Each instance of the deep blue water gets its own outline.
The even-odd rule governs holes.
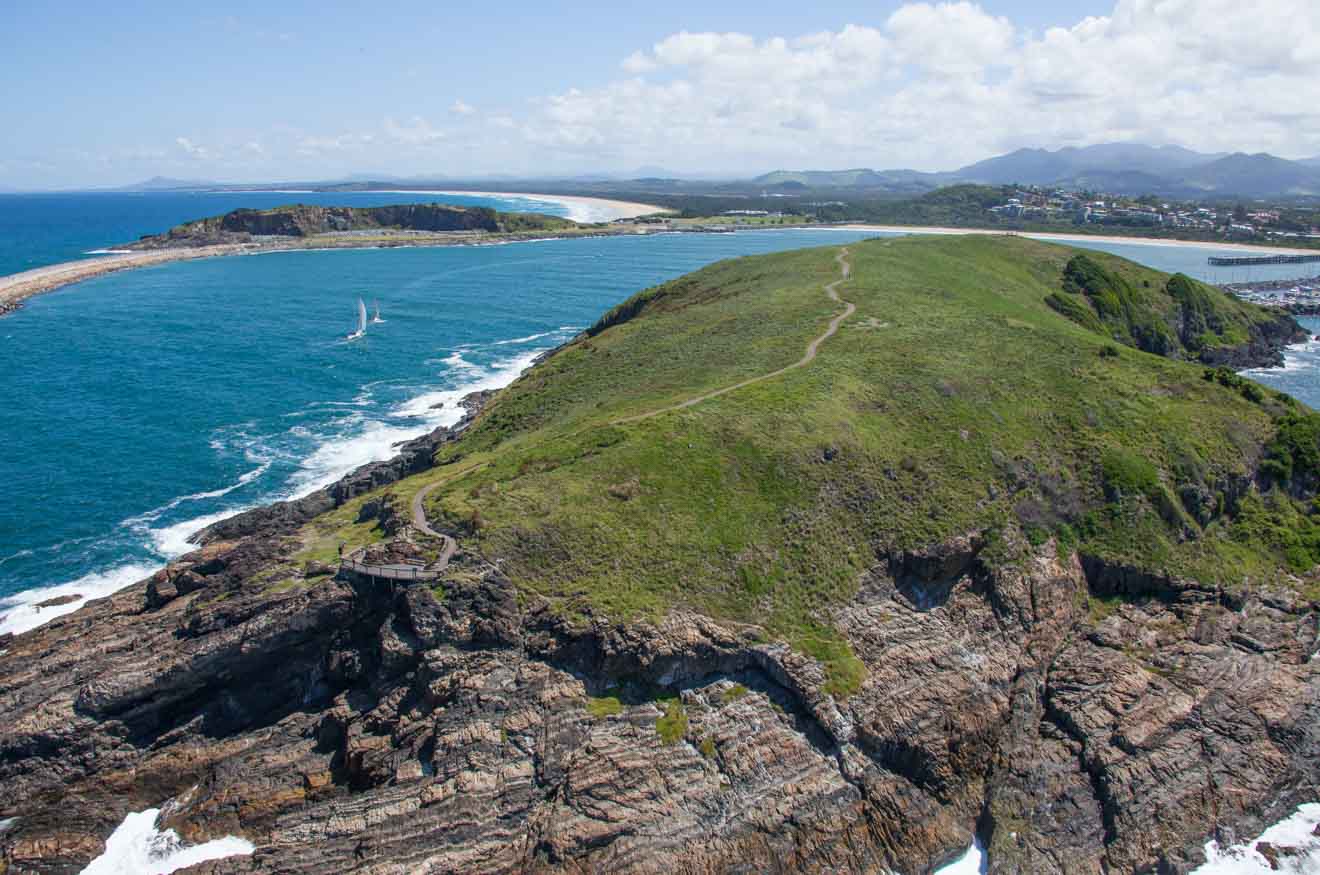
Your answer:
[[[539,352],[562,342],[633,292],[723,258],[875,236],[843,231],[766,231],[723,235],[680,235],[523,243],[502,246],[278,253],[170,264],[101,277],[35,298],[0,323],[0,365],[5,393],[0,428],[0,482],[6,483],[6,501],[0,504],[0,598],[0,630],[21,628],[34,620],[33,602],[66,592],[97,596],[134,581],[187,549],[185,537],[206,522],[256,504],[309,492],[363,463],[390,456],[392,444],[458,418],[455,402],[469,391],[510,381]],[[135,220],[122,195],[41,196],[27,225],[1,207],[0,250],[12,263],[30,250],[46,262],[233,206],[217,195],[142,195],[143,216]],[[1291,358],[1294,369],[1256,376],[1318,405],[1320,350],[1302,349]],[[1125,245],[1103,247],[1162,269],[1204,272],[1206,250]],[[357,342],[344,343],[358,297],[380,302],[384,320]],[[374,195],[372,202],[399,201],[399,195]],[[338,195],[323,202],[367,202]]]
[[[108,192],[0,195],[0,275],[81,258],[94,250],[131,242],[144,235],[159,233],[181,223],[243,207],[261,209],[295,203],[326,205],[368,206],[432,201],[497,207],[509,211],[532,211],[568,215],[568,211],[562,204],[513,198],[492,199],[479,197],[399,192],[363,192],[323,193],[291,192]]]

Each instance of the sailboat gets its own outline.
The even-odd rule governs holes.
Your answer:
[[[358,299],[358,323],[357,330],[347,335],[345,340],[350,341],[361,338],[365,334],[367,323],[367,316],[365,304],[361,298]]]
[[[374,312],[370,322],[373,324],[382,324],[384,321],[380,314],[379,301],[374,302]]]

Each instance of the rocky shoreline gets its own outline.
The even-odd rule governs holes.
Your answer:
[[[511,579],[497,560],[463,546],[437,583],[384,583],[336,574],[332,564],[295,561],[302,527],[346,506],[393,537],[408,524],[390,500],[351,501],[428,468],[494,396],[468,395],[463,421],[402,444],[395,458],[362,467],[315,494],[243,513],[197,533],[199,548],[143,581],[0,645],[0,873],[78,873],[128,812],[161,809],[160,823],[194,844],[231,835],[252,842],[254,854],[195,865],[188,873],[541,873],[889,872],[924,875],[958,857],[977,835],[996,874],[1187,873],[1204,860],[1207,839],[1227,847],[1315,798],[1320,776],[1319,606],[1306,589],[1256,584],[1235,591],[1104,560],[1051,537],[1030,540],[1019,527],[970,530],[915,549],[877,549],[853,594],[825,617],[865,668],[866,682],[847,696],[831,687],[826,665],[751,624],[710,617],[677,603],[662,616],[621,623],[586,606],[570,614]],[[1004,486],[1027,495],[1034,472],[1023,469]],[[1221,494],[1248,492],[1251,478],[1215,483]]]
[[[864,693],[843,701],[826,693],[822,665],[745,627],[678,610],[658,622],[621,625],[589,614],[574,622],[519,594],[513,583],[480,556],[459,554],[439,599],[423,586],[382,588],[336,578],[315,567],[297,587],[267,589],[261,572],[289,550],[286,536],[304,522],[368,491],[430,467],[437,448],[454,438],[490,396],[474,396],[464,422],[403,444],[396,458],[359,469],[324,491],[217,523],[196,536],[202,547],[143,582],[0,645],[0,765],[3,872],[78,872],[125,813],[169,803],[161,823],[193,843],[233,834],[256,844],[254,855],[200,864],[193,873],[417,872],[928,871],[956,857],[978,832],[998,873],[1187,872],[1209,836],[1228,844],[1310,800],[1320,776],[1320,673],[1309,652],[1318,632],[1314,605],[1279,591],[1234,595],[1069,554],[1048,541],[1018,570],[998,570],[984,560],[985,532],[890,557],[870,572],[858,597],[833,617],[872,675]],[[1094,606],[1122,594],[1124,605],[1099,619]]]

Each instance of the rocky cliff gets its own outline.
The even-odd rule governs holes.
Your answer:
[[[386,588],[322,577],[275,594],[253,572],[282,550],[276,539],[213,544],[144,583],[11,642],[0,699],[7,726],[0,749],[5,814],[19,819],[2,841],[9,872],[77,872],[126,812],[173,801],[166,824],[193,841],[236,833],[257,843],[257,854],[199,867],[213,872],[868,871],[926,872],[968,844],[975,827],[990,838],[994,873],[1186,871],[1206,837],[1243,835],[1315,793],[1320,678],[1310,656],[1317,632],[1312,605],[1268,592],[1233,599],[1183,580],[1154,580],[1058,555],[1054,543],[1040,547],[1023,569],[1003,574],[985,566],[975,535],[876,566],[855,601],[834,618],[872,672],[864,692],[842,703],[824,694],[820,665],[745,628],[678,611],[659,623],[622,626],[594,617],[570,624],[535,602],[521,604],[510,581],[473,555],[459,563],[439,599],[427,587]],[[1118,588],[1132,600],[1101,620],[1091,608]]]
[[[491,400],[458,432],[441,430],[303,502],[251,513],[206,530],[201,548],[143,582],[0,645],[0,821],[0,872],[76,873],[127,812],[163,805],[162,823],[191,841],[240,834],[256,853],[195,866],[193,873],[637,872],[931,872],[981,836],[994,873],[1187,873],[1208,839],[1239,840],[1315,797],[1320,768],[1317,583],[1310,458],[1320,456],[1314,414],[1225,375],[1126,348],[1113,355],[1042,302],[1066,261],[1054,249],[1012,242],[914,241],[853,247],[859,278],[839,290],[859,311],[814,363],[753,389],[625,428],[615,417],[770,363],[800,343],[783,326],[820,324],[820,282],[836,278],[835,251],[736,260],[650,293],[607,327],[577,339]],[[431,521],[459,538],[461,550],[438,579],[402,584],[333,569],[334,544],[354,538],[386,556],[430,556],[435,540],[410,528],[406,509],[435,485]],[[996,284],[1026,259],[1039,279],[1010,309]],[[983,388],[952,350],[997,350]]]

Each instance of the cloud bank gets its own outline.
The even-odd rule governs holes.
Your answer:
[[[622,46],[617,67],[583,79],[596,83],[499,105],[473,106],[459,97],[428,112],[418,112],[401,96],[371,129],[247,131],[230,142],[206,142],[187,130],[165,144],[144,144],[123,162],[163,153],[195,175],[211,165],[217,177],[314,177],[370,167],[397,174],[573,173],[657,165],[679,171],[747,174],[780,167],[949,169],[1021,146],[1055,147],[1121,141],[1182,145],[1207,151],[1268,151],[1292,158],[1320,153],[1320,3],[1308,0],[1117,0],[1110,14],[1036,32],[963,1],[906,3],[881,22],[839,25],[835,30],[757,38],[743,33],[679,32],[646,46]]]

